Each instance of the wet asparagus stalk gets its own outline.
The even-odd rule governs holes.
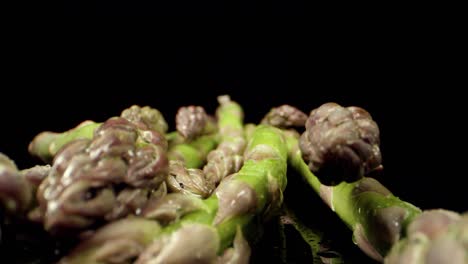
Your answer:
[[[31,155],[39,157],[43,161],[47,163],[51,163],[54,157],[63,146],[72,141],[79,139],[92,139],[95,130],[103,123],[88,120],[81,123],[76,127],[62,133],[47,131],[38,134],[31,142],[28,148]],[[142,107],[134,105],[122,111],[121,116],[134,124],[138,129],[149,129],[157,131],[164,134],[167,130],[168,126],[162,114],[158,110],[148,106]]]
[[[361,178],[364,174],[377,166],[380,162],[380,154],[376,145],[378,141],[378,130],[374,122],[369,119],[370,115],[362,109],[352,107],[350,113],[335,104],[325,104],[311,113],[306,125],[306,130],[301,137],[301,142],[298,142],[299,134],[293,131],[286,131],[289,151],[289,162],[306,180],[313,189],[353,232],[353,240],[365,253],[374,259],[388,263],[440,263],[442,251],[446,250],[445,254],[455,254],[457,261],[467,259],[466,250],[467,234],[466,222],[460,221],[461,217],[457,213],[440,210],[421,213],[420,209],[395,197],[392,193],[376,180],[372,178]],[[323,167],[329,166],[333,166],[341,166],[340,169],[351,167],[351,176],[343,174],[339,175],[337,182],[342,181],[334,186],[323,185],[320,179],[330,179],[330,174],[323,177],[315,176],[311,170],[315,170],[319,176],[323,171]],[[302,158],[309,160],[308,166]],[[346,182],[345,180],[359,179],[355,181]],[[447,231],[452,223],[451,233]],[[428,249],[435,249],[429,254]],[[391,249],[392,253],[388,255]]]
[[[136,262],[140,264],[147,263],[248,263],[249,247],[243,236],[247,227],[270,212],[279,208],[282,201],[282,193],[286,185],[287,150],[286,143],[280,130],[269,126],[259,126],[255,131],[246,148],[244,165],[239,172],[224,179],[214,193],[209,198],[202,200],[193,196],[181,196],[186,203],[191,203],[196,209],[166,227],[159,233],[154,235],[154,241],[142,251],[128,249],[124,254],[123,247],[114,247],[113,251],[106,247],[106,252],[110,257],[112,252],[118,252],[128,258],[117,262],[112,262],[108,259],[101,258],[105,245],[113,245],[111,237],[99,244],[91,242],[97,240],[92,237],[81,244],[68,256],[63,259],[61,263],[129,263],[134,257],[139,256]],[[124,219],[109,224],[106,228],[113,225],[119,225]],[[132,242],[136,240],[130,234],[127,239]],[[144,213],[150,215],[151,209]]]
[[[88,138],[92,138],[94,131],[102,124],[89,120],[88,120],[81,123],[76,127],[62,133],[47,131],[42,132],[33,139],[29,145],[28,149],[30,154],[39,158],[46,163],[52,163],[53,158],[62,147],[69,142],[74,140]]]
[[[197,106],[180,107],[176,115],[176,125],[177,131],[166,134],[166,138],[169,144],[168,156],[171,161],[180,161],[172,163],[177,165],[177,167],[182,164],[189,169],[201,168],[206,161],[206,157],[209,152],[217,146],[218,142],[218,136],[215,121],[207,115],[203,107]],[[173,171],[179,171],[177,168]]]
[[[170,161],[170,173],[167,182],[170,190],[177,192],[192,194],[205,198],[211,194],[214,189],[224,177],[238,171],[242,165],[243,158],[242,154],[245,148],[246,143],[243,134],[243,112],[241,106],[235,102],[230,100],[229,96],[226,95],[218,97],[219,106],[216,112],[218,137],[220,142],[215,150],[211,150],[206,157],[206,163],[202,170],[191,167],[187,168],[183,168],[184,162]],[[194,157],[205,157],[202,155],[192,155],[183,160],[193,160]],[[187,113],[189,109],[182,112]],[[201,158],[198,164],[202,162]],[[191,141],[186,144],[191,144]]]
[[[375,179],[366,177],[352,183],[342,182],[335,186],[330,186],[322,184],[317,176],[312,173],[307,165],[302,158],[302,154],[299,148],[298,142],[299,134],[296,132],[286,131],[289,150],[289,164],[303,176],[307,182],[324,201],[342,220],[353,232],[353,240],[366,254],[375,259],[381,261],[395,243],[405,234],[407,226],[412,220],[416,216],[422,211],[418,208],[401,200],[395,196],[386,188]]]
[[[188,168],[200,168],[205,164],[208,153],[216,147],[219,139],[217,134],[210,134],[208,135],[203,135],[196,138],[189,142],[184,142],[184,141],[173,143],[169,142],[168,156],[170,160],[178,160],[182,162]],[[176,137],[175,141],[178,141],[177,136]]]
[[[246,145],[246,141],[244,137],[243,118],[244,114],[241,106],[237,103],[231,100],[229,96],[225,95],[223,96],[219,96],[218,99],[220,106],[217,110],[218,126],[220,138],[220,143],[217,148],[209,153],[207,157],[207,163],[204,167],[203,170],[208,180],[212,185],[217,186],[222,179],[227,176],[238,171],[242,165],[243,161],[242,155]]]

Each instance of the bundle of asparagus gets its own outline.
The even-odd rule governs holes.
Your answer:
[[[353,242],[374,260],[387,263],[468,263],[468,216],[442,209],[421,211],[418,207],[401,200],[371,176],[374,172],[383,170],[380,150],[379,128],[368,112],[358,107],[343,107],[334,103],[324,104],[307,115],[295,107],[288,105],[272,108],[258,124],[243,124],[244,113],[241,106],[226,95],[218,98],[219,105],[214,116],[208,115],[203,107],[190,105],[180,108],[175,117],[176,131],[168,133],[168,126],[161,112],[151,107],[132,106],[104,122],[86,121],[64,133],[44,132],[36,136],[29,146],[29,152],[47,164],[21,170],[5,155],[0,153],[0,199],[5,219],[21,219],[38,223],[54,238],[73,238],[72,248],[59,252],[60,263],[248,263],[265,223],[277,223],[282,233],[287,225],[294,226],[310,246],[314,263],[335,263],[341,259],[324,255],[323,232],[310,227],[283,202],[283,194],[286,188],[288,165],[295,170],[326,204],[353,232]],[[282,253],[279,261],[288,261]],[[285,246],[283,233],[280,243]]]

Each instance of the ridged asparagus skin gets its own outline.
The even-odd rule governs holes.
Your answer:
[[[231,101],[230,97],[225,95],[217,98],[220,105],[217,110],[218,126],[220,139],[220,143],[217,148],[209,153],[207,157],[207,163],[203,168],[204,173],[213,186],[217,186],[222,179],[231,174],[236,172],[241,168],[243,161],[243,157],[242,155],[246,146],[246,141],[244,137],[243,122],[244,113],[241,107],[238,103]]]
[[[225,179],[211,196],[206,201],[193,196],[183,196],[192,200],[199,209],[182,217],[179,221],[174,222],[155,234],[153,242],[149,244],[140,240],[136,241],[133,236],[128,237],[126,244],[136,245],[120,255],[126,256],[127,260],[139,256],[136,263],[248,263],[249,248],[243,237],[247,227],[256,219],[261,219],[272,211],[277,210],[282,201],[282,193],[286,186],[287,149],[285,141],[281,131],[269,126],[259,126],[255,131],[247,146],[244,165],[239,172]],[[113,238],[109,237],[106,243],[98,245],[94,241],[99,240],[93,236],[81,244],[68,256],[60,263],[107,263],[102,259],[97,258],[103,255],[103,244],[110,245]],[[125,219],[110,224],[103,228],[111,230],[113,225],[120,225]],[[123,251],[122,247],[115,247],[117,252]],[[137,220],[148,222],[153,220]],[[96,233],[103,234],[101,230]]]
[[[202,167],[206,160],[207,154],[217,146],[219,140],[217,134],[211,134],[207,135],[203,135],[189,142],[179,142],[172,144],[169,141],[169,149],[167,154],[170,160],[178,160],[184,163],[184,166],[188,168],[198,168]],[[177,134],[171,141],[179,141]]]

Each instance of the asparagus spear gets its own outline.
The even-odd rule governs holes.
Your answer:
[[[103,123],[101,123],[88,120],[81,123],[76,127],[61,133],[46,131],[39,134],[33,139],[29,145],[29,151],[33,156],[37,156],[43,161],[47,163],[51,163],[54,157],[61,148],[68,143],[74,140],[81,139],[90,139],[93,137],[95,130]],[[154,130],[164,134],[167,130],[167,123],[159,110],[149,107],[150,106],[141,107],[137,105],[134,105],[122,111],[121,116],[122,117],[131,122],[138,128],[144,130]]]
[[[342,182],[335,186],[331,186],[323,185],[318,178],[312,173],[307,165],[302,158],[302,154],[298,142],[299,134],[294,132],[286,132],[289,151],[289,164],[302,175],[313,189],[324,201],[343,221],[353,232],[353,240],[366,254],[375,259],[381,261],[391,248],[399,239],[405,235],[407,225],[411,222],[414,217],[420,214],[421,210],[415,206],[401,200],[395,196],[375,179],[366,177],[352,183]]]
[[[178,160],[184,163],[185,167],[190,168],[201,168],[206,161],[206,157],[211,150],[215,148],[218,143],[218,136],[215,134],[203,135],[189,142],[186,142],[180,139],[177,134],[171,134],[167,136],[173,143],[169,142],[168,157],[171,160]]]
[[[30,154],[39,157],[43,161],[47,163],[52,163],[53,158],[62,147],[69,142],[79,139],[92,138],[93,135],[96,128],[97,128],[102,124],[89,120],[88,120],[81,123],[76,127],[64,132],[60,133],[55,132],[47,131],[42,132],[36,136],[34,138],[29,145],[28,149]]]
[[[460,219],[459,215],[454,212],[439,211],[435,214],[431,211],[422,213],[420,209],[395,197],[392,193],[377,181],[371,178],[365,178],[352,182],[345,182],[346,177],[338,177],[342,182],[333,187],[322,184],[319,177],[315,176],[311,170],[316,168],[318,174],[323,172],[321,168],[314,167],[319,157],[328,157],[319,161],[320,166],[329,166],[327,162],[337,165],[342,166],[347,159],[356,159],[351,162],[353,179],[359,178],[364,174],[355,171],[366,171],[379,163],[375,162],[380,159],[380,154],[375,153],[378,135],[375,124],[369,120],[370,116],[363,109],[353,108],[351,114],[335,104],[326,104],[313,111],[306,124],[306,130],[301,137],[302,142],[298,143],[298,134],[292,131],[286,131],[289,151],[289,163],[302,174],[312,188],[325,202],[345,223],[353,232],[353,240],[366,254],[375,259],[381,261],[388,263],[434,263],[443,258],[440,253],[449,246],[453,248],[445,253],[454,253],[456,261],[462,261],[467,259],[466,246],[468,233],[466,222],[456,225],[451,232],[447,232],[449,224],[445,224],[445,229],[436,236],[431,238],[431,234],[436,233],[440,226],[432,222],[455,222],[446,219]],[[309,158],[309,166],[307,166],[302,157]],[[332,155],[337,154],[340,162],[336,162]],[[435,253],[425,253],[430,249],[434,249]],[[352,115],[356,124],[350,119]],[[351,151],[340,151],[345,148]],[[352,142],[360,142],[354,146]],[[392,253],[388,255],[390,249]]]
[[[176,131],[167,134],[166,137],[169,143],[169,156],[171,160],[178,160],[187,164],[188,168],[198,168],[202,166],[205,161],[207,153],[217,145],[217,136],[215,133],[217,132],[216,121],[212,117],[207,115],[203,107],[199,106],[187,106],[185,107],[180,107],[176,115]]]
[[[135,251],[126,250],[127,259],[116,263],[127,263],[134,257],[140,255],[135,263],[214,263],[218,261],[222,263],[247,263],[249,254],[248,246],[243,237],[249,225],[255,222],[254,219],[261,219],[265,215],[279,207],[282,201],[282,193],[286,185],[287,149],[281,130],[268,126],[261,125],[256,129],[250,140],[245,153],[245,162],[240,171],[222,181],[215,193],[205,200],[192,196],[183,196],[194,202],[199,209],[181,217],[181,219],[172,223],[153,236],[154,241],[141,254]],[[68,256],[63,259],[61,263],[109,263],[110,260],[98,259],[105,245],[113,240],[101,241],[100,244],[88,242],[97,240],[92,237],[81,244]],[[116,225],[125,220],[121,220],[109,224],[108,226]],[[128,240],[132,241],[136,239],[129,235]],[[116,251],[121,251],[125,248],[119,247]],[[230,245],[234,245],[234,249],[228,249]]]
[[[243,153],[246,145],[246,141],[244,137],[243,118],[244,114],[241,106],[237,103],[231,100],[229,96],[225,95],[223,96],[219,96],[218,99],[220,106],[217,110],[218,126],[220,137],[220,143],[217,148],[209,153],[207,157],[207,163],[204,167],[203,170],[208,180],[216,187],[222,179],[227,176],[238,171],[242,165],[243,161],[242,153]]]
[[[173,191],[193,194],[205,198],[208,196],[224,177],[238,171],[242,165],[243,158],[241,153],[244,151],[246,143],[243,134],[243,112],[240,105],[230,100],[229,96],[226,95],[218,97],[219,106],[216,112],[220,143],[215,150],[210,151],[206,157],[207,162],[202,171],[190,166],[194,166],[189,163],[189,168],[184,168],[182,162],[171,161],[170,166],[170,172],[167,181],[169,189]],[[196,120],[189,122],[183,122],[184,126],[179,125],[189,131],[189,128],[195,126],[197,120],[204,120],[200,118],[191,117]],[[189,110],[197,108],[188,108],[178,112],[179,117],[196,110]],[[182,160],[189,160],[199,157],[203,157],[204,151],[202,151],[202,155],[192,155]],[[197,116],[197,113],[205,113],[198,110],[191,116]],[[183,120],[190,119],[186,116]],[[203,124],[199,124],[199,129]]]

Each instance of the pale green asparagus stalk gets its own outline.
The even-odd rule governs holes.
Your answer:
[[[40,158],[43,161],[47,163],[52,163],[53,158],[62,147],[69,142],[78,139],[89,139],[93,137],[94,131],[102,124],[92,121],[88,120],[81,123],[77,126],[67,131],[61,133],[48,131],[42,132],[35,137],[31,142],[28,147],[29,153]]]
[[[238,171],[242,165],[243,161],[242,153],[243,153],[246,145],[246,141],[244,137],[243,119],[244,115],[242,108],[239,104],[231,100],[229,96],[225,95],[223,96],[219,96],[218,99],[220,105],[217,110],[218,126],[220,142],[216,149],[210,152],[207,157],[207,163],[204,167],[203,170],[208,180],[216,187],[222,179],[227,176]]]
[[[420,209],[397,198],[379,182],[372,178],[361,178],[372,172],[382,169],[379,145],[379,128],[367,111],[359,107],[343,107],[334,103],[327,103],[312,111],[305,124],[305,131],[297,143],[298,133],[287,132],[290,152],[290,162],[303,176],[328,205],[353,231],[354,242],[367,254],[377,260],[389,263],[446,263],[448,255],[452,263],[466,263],[468,256],[468,224],[458,213],[444,210],[429,210],[421,213]]]
[[[70,263],[128,263],[136,257],[139,264],[148,263],[248,263],[249,248],[242,234],[246,234],[247,228],[268,213],[277,209],[282,204],[282,193],[286,186],[287,152],[286,143],[281,130],[272,127],[261,125],[255,131],[246,148],[244,164],[239,172],[223,180],[215,192],[208,198],[204,200],[193,196],[182,196],[185,204],[190,204],[197,209],[182,216],[179,221],[174,221],[160,232],[151,233],[159,228],[140,229],[142,233],[138,238],[131,234],[119,236],[118,240],[125,242],[114,243],[115,237],[109,234],[106,239],[96,238],[96,235],[84,241],[66,257],[62,259],[61,264]],[[109,259],[114,254],[126,257],[113,262]],[[114,226],[121,225],[122,220],[110,224],[105,228],[109,230]],[[128,228],[132,230],[141,223],[129,224]],[[148,226],[155,220],[137,220],[144,221]],[[95,234],[102,234],[102,230]]]
[[[363,178],[360,180],[352,183],[342,182],[335,186],[331,186],[323,185],[316,176],[312,173],[307,165],[302,158],[302,154],[299,148],[298,142],[299,134],[289,131],[286,132],[289,151],[289,164],[303,176],[308,183],[314,190],[324,201],[342,220],[353,232],[353,241],[368,255],[377,260],[382,261],[384,257],[395,243],[406,234],[406,229],[408,225],[422,210],[408,203],[401,200],[393,194],[376,180],[372,178]]]
[[[206,161],[206,157],[210,151],[216,147],[218,143],[218,134],[210,134],[201,136],[189,142],[185,142],[169,145],[168,156],[170,160],[179,160],[183,162],[187,168],[201,168]]]
[[[218,97],[219,106],[216,111],[218,136],[219,142],[216,149],[210,151],[206,156],[205,148],[199,147],[192,152],[198,152],[198,155],[189,151],[179,152],[178,160],[186,161],[188,168],[184,168],[184,162],[171,161],[170,166],[170,173],[166,182],[170,191],[191,194],[205,198],[211,194],[214,189],[224,177],[238,171],[242,165],[243,159],[242,154],[245,148],[246,142],[244,138],[243,127],[243,110],[239,104],[230,100],[229,96],[226,95]],[[178,111],[178,126],[179,134],[185,134],[184,138],[193,138],[192,134],[196,134],[195,131],[201,131],[205,114],[203,108],[199,107],[186,107]],[[189,148],[194,142],[189,141],[180,146],[171,147],[170,156],[174,158],[174,148],[180,148],[184,146],[186,150],[193,150]],[[202,170],[196,168],[205,161],[206,157],[206,163]],[[171,135],[169,138],[174,142],[178,139]],[[204,146],[213,146],[213,144],[205,144]],[[184,153],[185,157],[181,158]]]
[[[57,132],[46,131],[39,134],[32,140],[28,147],[31,154],[38,157],[46,163],[51,163],[54,157],[63,146],[72,141],[79,139],[92,139],[94,135],[94,131],[103,123],[88,120],[81,123],[76,127],[64,132],[59,133]],[[133,104],[132,106],[122,111],[121,116],[122,117],[131,122],[138,128],[144,130],[154,130],[164,134],[167,130],[167,124],[161,113],[156,109],[148,106],[142,107]]]
[[[456,263],[468,263],[468,217],[461,217],[458,213],[444,210],[428,210],[421,213],[420,209],[396,197],[392,193],[376,180],[372,178],[363,178],[352,183],[342,182],[335,186],[323,185],[304,162],[297,142],[298,134],[288,131],[287,135],[289,151],[289,162],[306,180],[314,190],[325,202],[343,221],[353,232],[353,241],[369,256],[377,260],[390,264]]]

